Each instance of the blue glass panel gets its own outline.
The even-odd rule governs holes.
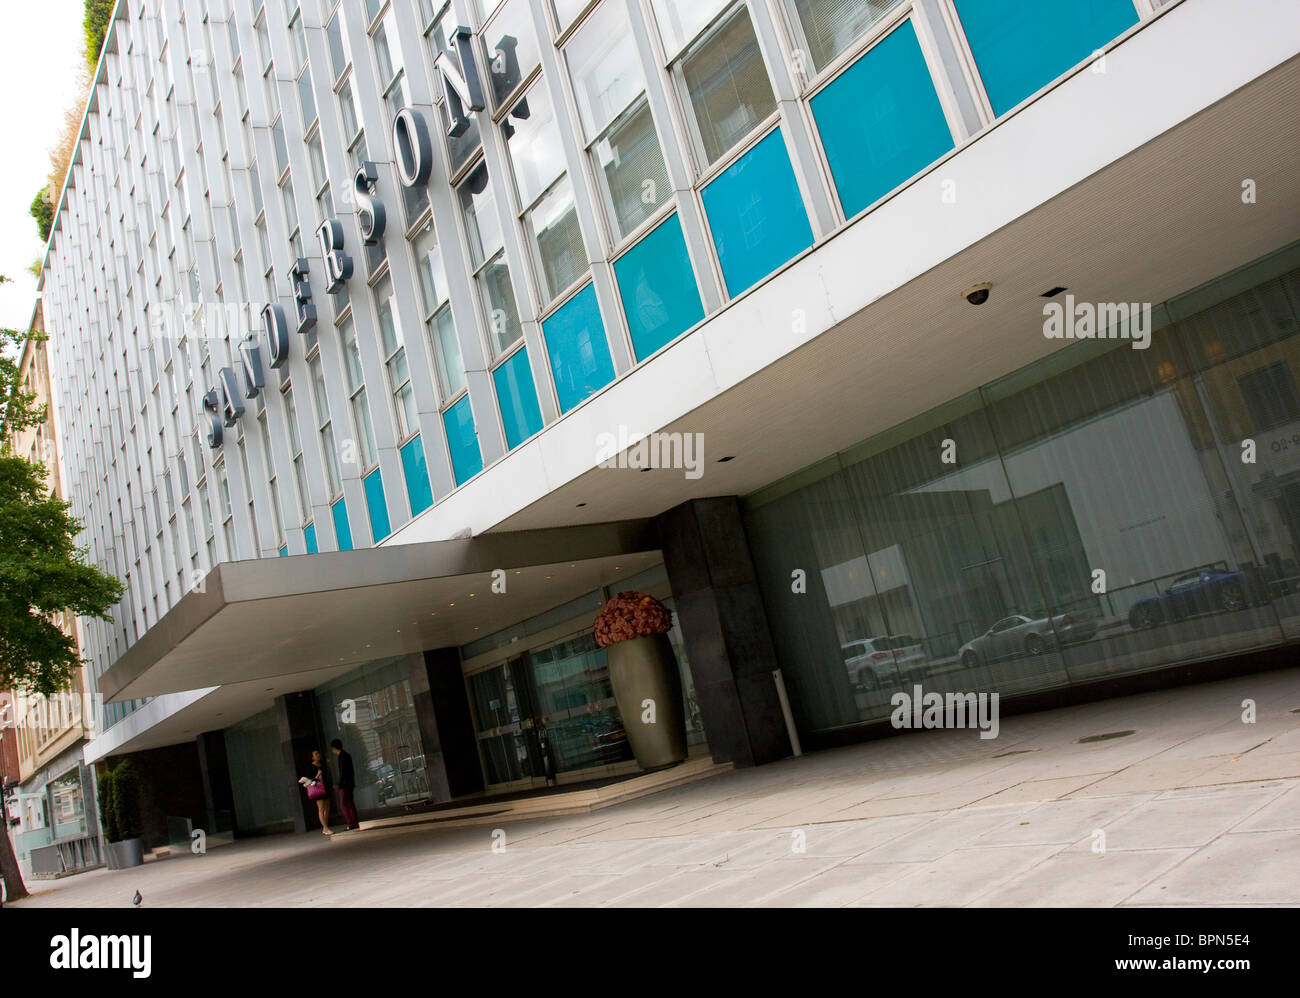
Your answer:
[[[589,284],[542,324],[561,412],[567,411],[613,380],[614,370],[593,284]]]
[[[813,236],[779,127],[747,152],[703,190],[702,197],[729,295],[735,297],[812,244]]]
[[[513,449],[539,431],[543,424],[538,400],[531,372],[526,348],[521,348],[493,372],[500,410],[504,425],[508,448]]]
[[[353,545],[345,499],[341,498],[332,505],[332,513],[337,540],[338,550],[343,551],[353,550]]]
[[[287,545],[280,547],[278,553],[279,557],[288,557],[288,549]]]
[[[852,217],[950,150],[955,145],[910,20],[899,26],[812,99],[811,105],[846,216]]]
[[[405,444],[400,450],[407,492],[413,516],[432,506],[433,497],[422,445],[421,435],[417,435]]]
[[[477,441],[476,430],[469,398],[467,394],[443,413],[443,421],[456,484],[460,485],[481,471],[483,466],[481,454]]]
[[[636,357],[642,360],[704,318],[704,311],[688,255],[678,215],[674,214],[659,225],[613,265]]]
[[[1056,0],[1028,3],[1023,0],[956,0],[956,7],[995,114],[1000,116],[1137,23],[1138,16],[1132,0]]]
[[[372,535],[374,543],[378,543],[391,533],[391,528],[387,509],[381,472],[377,467],[363,481]]]
[[[304,535],[307,552],[313,554],[318,553],[319,551],[314,523],[307,525],[304,529]]]

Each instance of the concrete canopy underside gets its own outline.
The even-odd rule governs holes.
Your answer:
[[[661,562],[653,524],[637,521],[517,533],[500,533],[469,539],[221,564],[209,573],[201,590],[188,594],[100,677],[100,690],[107,701],[171,694],[217,686],[250,684],[264,690],[270,679],[295,676],[296,689],[316,685],[359,663],[441,647],[462,645],[625,578]],[[494,571],[503,572],[505,593],[493,593]]]

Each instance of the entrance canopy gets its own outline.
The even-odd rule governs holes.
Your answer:
[[[473,538],[219,564],[207,575],[200,589],[186,595],[102,675],[99,689],[107,702],[304,674],[304,683],[319,671],[322,680],[354,664],[434,648],[466,644],[604,586],[617,590],[621,581],[662,561],[653,521],[643,520],[484,535]]]

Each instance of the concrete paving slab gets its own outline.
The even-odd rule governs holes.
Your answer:
[[[1158,878],[1127,899],[1126,905],[1152,905],[1175,904],[1215,906],[1234,904],[1296,904],[1300,881],[1300,837],[1290,830],[1228,833],[1197,851],[1164,876]]]
[[[1108,907],[1117,905],[1191,855],[1193,849],[1169,849],[1097,854],[1090,852],[1062,852],[1048,858],[1022,876],[981,896],[973,904],[978,907]]]

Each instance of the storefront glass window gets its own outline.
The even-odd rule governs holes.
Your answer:
[[[353,758],[357,784],[355,798],[359,810],[391,809],[430,798],[424,752],[411,689],[409,667],[405,657],[374,661],[316,689],[322,746],[337,780],[337,765],[327,746],[337,737]]]
[[[936,693],[996,692],[1003,696],[1081,683],[1274,645],[1300,633],[1300,402],[1294,387],[1300,367],[1297,323],[1300,271],[1282,271],[1209,307],[1204,304],[1158,329],[1139,303],[1128,325],[1150,334],[1146,350],[1119,339],[1081,341],[972,395],[838,455],[835,471],[785,494],[754,495],[746,501],[748,525],[780,658],[801,728],[819,730],[890,717],[892,694],[918,683]],[[787,581],[794,567],[807,570],[808,594],[792,595]],[[1179,315],[1178,302],[1152,312]],[[1242,460],[1249,441],[1255,458]]]

